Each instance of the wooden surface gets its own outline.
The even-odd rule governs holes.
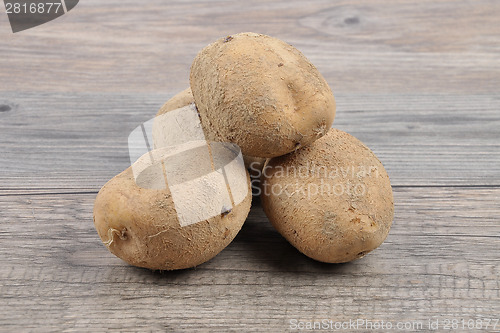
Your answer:
[[[379,322],[423,323],[409,331],[430,331],[427,320],[439,321],[439,331],[444,331],[446,320],[475,320],[500,319],[500,23],[500,1],[485,1],[381,1],[175,1],[85,0],[67,15],[45,25],[13,35],[4,12],[0,13],[0,274],[0,331],[8,331],[271,331],[292,331],[290,320],[312,321],[326,319],[340,322],[361,319]],[[159,273],[127,266],[103,247],[92,224],[92,208],[96,193],[105,182],[128,166],[127,137],[130,131],[153,116],[164,101],[188,85],[189,66],[197,51],[216,38],[241,31],[254,31],[276,36],[298,47],[318,67],[332,87],[339,106],[334,126],[355,135],[373,149],[387,168],[394,187],[396,211],[393,227],[384,245],[361,260],[341,265],[320,264],[301,255],[272,229],[256,199],[245,226],[232,244],[214,259],[192,270]],[[488,328],[457,330],[493,332],[493,320]]]

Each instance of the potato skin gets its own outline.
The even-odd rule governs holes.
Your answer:
[[[163,115],[170,111],[195,103],[191,88],[187,88],[174,96],[165,103],[156,114],[156,117]],[[246,168],[251,171],[261,171],[267,158],[263,158],[243,155]],[[153,127],[153,138],[160,135],[155,133],[165,130],[161,125],[161,123],[159,123],[155,120]]]
[[[252,174],[257,173],[261,174],[260,173],[265,164],[265,163],[267,159],[265,158],[255,157],[243,155],[244,163],[246,168],[250,171],[250,175],[252,176]]]
[[[164,114],[168,112],[188,105],[194,103],[194,98],[192,94],[191,88],[188,88],[184,90],[175,95],[171,98],[161,107],[156,116],[159,116]]]
[[[196,57],[191,67],[190,82],[194,98],[210,140],[235,143],[240,147],[244,155],[263,158],[279,156],[311,143],[325,134],[332,125],[335,114],[335,99],[326,81],[314,66],[295,48],[281,40],[260,34],[250,33],[241,33],[220,39],[204,48]]]
[[[102,241],[112,253],[132,265],[157,270],[169,270],[182,269],[197,266],[213,258],[232,241],[241,228],[250,210],[251,194],[249,179],[247,179],[249,188],[246,198],[229,212],[189,226],[181,227],[177,218],[173,200],[169,189],[158,190],[141,188],[136,184],[132,169],[130,167],[113,178],[98,192],[94,208],[94,224]]]
[[[316,260],[329,263],[338,263],[347,262],[361,257],[379,246],[387,237],[394,215],[393,196],[389,178],[383,166],[371,150],[355,137],[336,129],[331,129],[326,135],[309,146],[287,155],[271,159],[266,166],[262,178],[262,188],[261,201],[265,212],[272,224],[293,246],[306,255]]]

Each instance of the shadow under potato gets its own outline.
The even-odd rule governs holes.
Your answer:
[[[255,271],[262,271],[288,273],[310,273],[330,275],[350,273],[357,268],[355,263],[363,259],[348,263],[336,264],[325,263],[314,260],[301,253],[276,231],[267,218],[262,208],[259,197],[254,197],[251,210],[243,227],[231,244],[220,254],[208,262],[192,268],[172,271],[153,271],[148,269],[131,266],[127,268],[148,279],[152,279],[154,283],[171,283],[177,281],[182,281],[201,271],[208,269],[212,270],[215,261],[223,259],[225,251],[231,251],[230,247],[236,247],[243,252],[243,258],[247,258],[250,265],[258,265]]]
[[[153,270],[146,268],[138,267],[129,265],[126,269],[130,269],[133,273],[148,279],[150,283],[159,284],[159,285],[173,283],[181,281],[186,281],[192,274],[196,274],[197,267],[203,266],[201,265],[196,267],[184,269],[172,270]]]
[[[350,263],[336,264],[325,263],[314,260],[301,253],[276,231],[266,216],[261,205],[259,197],[253,197],[252,207],[245,223],[233,242],[244,249],[246,254],[250,259],[258,261],[259,263],[272,271],[287,272],[312,272],[319,273],[323,272],[331,274],[347,272],[349,268],[354,266]]]

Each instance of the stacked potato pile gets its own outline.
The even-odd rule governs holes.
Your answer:
[[[377,157],[361,142],[347,133],[331,128],[335,115],[335,99],[327,83],[320,73],[297,49],[278,39],[256,33],[241,33],[220,39],[204,48],[196,57],[191,68],[190,87],[172,98],[158,112],[158,117],[191,107],[199,114],[200,124],[208,142],[226,142],[238,145],[248,166],[259,177],[259,192],[264,210],[272,224],[290,243],[307,256],[320,261],[332,263],[346,262],[359,258],[379,246],[388,234],[394,215],[392,191],[388,175]],[[172,194],[172,184],[160,189],[141,187],[132,166],[105,184],[98,194],[94,210],[94,222],[101,239],[111,252],[131,264],[152,269],[171,270],[196,266],[214,257],[232,241],[242,226],[250,210],[251,198],[251,182],[246,170],[239,174],[239,188],[230,188],[245,194],[229,209],[222,208],[221,213],[188,225],[181,225]],[[167,132],[169,127],[159,123],[152,128],[157,137]],[[216,185],[204,181],[202,193],[210,193]],[[155,145],[154,154],[166,149]],[[185,193],[195,193],[186,187]]]

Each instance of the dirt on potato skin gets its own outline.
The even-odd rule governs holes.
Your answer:
[[[195,101],[201,116],[203,126],[207,131],[210,140],[236,143],[245,155],[264,158],[280,156],[307,145],[325,134],[332,125],[335,114],[335,99],[326,81],[314,66],[295,48],[278,39],[261,34],[249,33],[241,33],[222,38],[204,48],[196,57],[191,67],[190,82]]]
[[[193,267],[201,264],[211,259],[229,245],[241,228],[250,210],[251,198],[250,180],[247,173],[248,193],[244,200],[228,212],[188,226],[182,227],[179,223],[171,194],[168,188],[160,190],[142,188],[137,185],[131,167],[109,180],[99,192],[94,204],[94,224],[102,241],[110,252],[132,265],[157,270],[173,270]]]
[[[332,128],[327,135],[316,141],[309,146],[287,155],[271,159],[267,163],[261,181],[261,201],[265,212],[273,226],[294,246],[304,254],[316,260],[331,263],[347,262],[362,257],[382,244],[389,232],[394,216],[394,206],[392,188],[386,171],[373,152],[360,141],[347,133]]]
[[[182,108],[195,103],[191,88],[188,88],[178,93],[166,102],[164,104],[157,113],[155,117],[159,117],[171,111]],[[259,173],[262,169],[267,158],[256,157],[245,155],[243,155],[244,162],[245,166],[249,171],[252,177],[252,173]],[[157,137],[161,137],[161,132],[166,130],[162,124],[164,120],[159,118],[155,118],[153,128],[153,141]],[[211,130],[204,128],[204,133]],[[158,148],[155,141],[154,143],[155,148]],[[193,136],[196,136],[193,129]]]

